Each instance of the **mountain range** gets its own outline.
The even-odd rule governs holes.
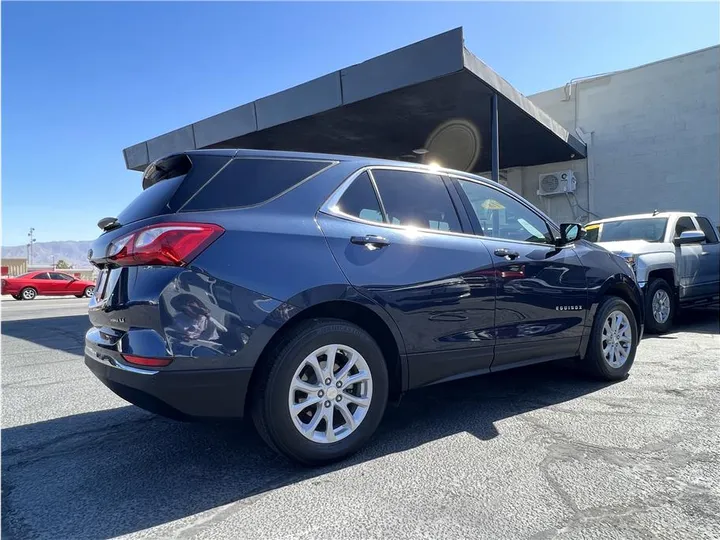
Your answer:
[[[84,268],[90,266],[87,259],[87,254],[92,241],[54,241],[50,242],[36,242],[33,247],[32,265],[52,265],[54,256],[54,261],[56,264],[59,260],[63,260],[77,268]],[[29,250],[26,245],[14,246],[2,247],[2,258],[19,257],[26,258]]]

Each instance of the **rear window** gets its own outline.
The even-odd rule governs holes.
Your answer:
[[[366,172],[362,172],[353,182],[342,195],[337,205],[340,212],[352,216],[371,221],[383,222],[383,216],[373,187],[370,178]]]
[[[379,169],[373,169],[372,174],[375,180],[381,200],[386,211],[389,222],[398,225],[446,231],[463,232],[451,198],[440,176],[421,172]]]
[[[283,193],[330,165],[328,161],[308,161],[284,159],[255,159],[241,158],[233,160],[205,185],[182,207],[182,211],[203,211],[245,207],[260,204]]]
[[[166,213],[167,202],[186,176],[182,175],[174,178],[160,181],[152,185],[139,194],[117,217],[118,221],[123,225],[153,216]]]

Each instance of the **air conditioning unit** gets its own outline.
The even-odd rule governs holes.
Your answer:
[[[537,194],[541,196],[545,196],[569,193],[574,193],[576,189],[576,180],[572,171],[570,170],[544,174],[539,174],[539,187]]]

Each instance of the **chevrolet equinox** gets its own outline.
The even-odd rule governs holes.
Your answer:
[[[496,183],[468,173],[369,158],[247,150],[206,150],[173,155],[154,162],[144,171],[142,192],[120,215],[99,221],[103,231],[87,255],[100,272],[88,309],[92,327],[86,334],[85,363],[115,394],[149,411],[177,419],[251,417],[263,439],[278,452],[307,465],[339,460],[362,447],[378,427],[388,401],[408,390],[445,381],[558,359],[574,358],[588,374],[608,381],[623,379],[630,370],[643,329],[643,301],[632,270],[622,258],[584,240],[580,224],[557,225],[521,197]]]

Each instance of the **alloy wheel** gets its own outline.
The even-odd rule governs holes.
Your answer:
[[[85,290],[84,296],[88,298],[89,298],[93,295],[94,291],[94,287],[87,287]]]
[[[664,324],[668,319],[670,315],[670,298],[667,292],[663,289],[659,289],[655,291],[652,300],[652,309],[653,317],[657,323]]]
[[[611,312],[608,316],[603,326],[601,343],[603,358],[608,365],[613,368],[619,368],[623,366],[629,357],[632,346],[632,331],[630,323],[627,317],[622,311],[617,310]]]
[[[31,300],[35,298],[36,294],[36,293],[33,289],[27,288],[22,291],[22,298],[25,300]]]
[[[340,344],[331,344],[315,350],[301,362],[292,379],[289,390],[288,403],[289,411],[296,429],[309,440],[320,443],[334,443],[347,437],[357,429],[367,414],[372,400],[373,383],[371,371],[364,357],[356,350],[348,346]]]

